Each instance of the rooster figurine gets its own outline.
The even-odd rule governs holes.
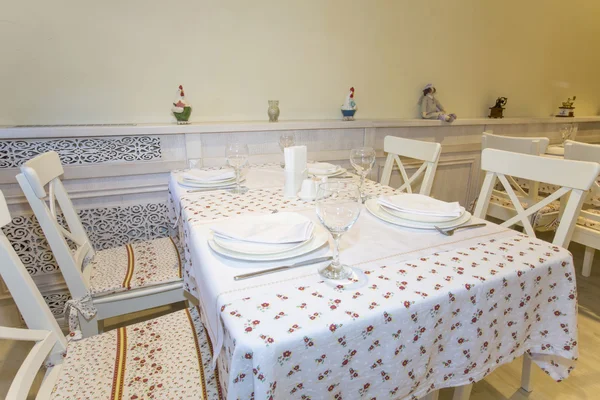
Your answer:
[[[184,90],[182,85],[179,85],[176,95],[176,99],[173,103],[172,111],[176,119],[178,124],[189,124],[189,118],[191,114],[192,109],[185,99],[185,95]]]
[[[343,120],[350,121],[354,120],[354,116],[357,109],[356,101],[355,103],[354,98],[354,94],[355,90],[352,86],[346,98],[344,103],[341,108],[341,111],[343,115]]]

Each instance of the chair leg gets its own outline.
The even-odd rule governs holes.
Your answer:
[[[430,393],[421,399],[422,400],[438,400],[439,396],[439,391],[437,390],[435,391]]]
[[[528,354],[524,354],[523,359],[522,373],[521,382],[521,388],[525,391],[529,393],[533,391],[531,380],[532,368],[532,359]]]
[[[583,266],[582,271],[582,275],[585,277],[589,277],[591,274],[591,269],[592,267],[595,250],[594,248],[587,246],[586,245],[584,256]]]
[[[454,388],[453,400],[467,400],[469,399],[473,384],[467,384],[469,385],[465,385]]]
[[[79,317],[80,327],[82,334],[83,338],[85,338],[99,334],[98,320],[96,316],[88,321],[82,316],[80,315]]]

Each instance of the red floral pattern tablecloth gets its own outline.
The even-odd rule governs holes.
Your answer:
[[[183,266],[184,289],[198,299],[198,290],[192,270],[192,259],[188,242],[190,226],[197,223],[204,223],[225,218],[254,213],[268,213],[286,211],[296,211],[314,208],[314,201],[306,201],[298,199],[283,198],[283,189],[279,187],[270,187],[251,190],[243,196],[235,195],[227,191],[215,191],[186,194],[177,198],[173,193],[171,186],[178,184],[171,178],[168,201],[169,218],[176,228],[179,245],[183,250],[184,261]],[[368,195],[373,196],[389,195],[396,192],[393,188],[371,181],[366,181],[364,190]]]
[[[575,277],[571,254],[567,250],[516,233],[500,240],[482,238],[478,244],[408,261],[377,260],[354,267],[360,274],[355,281],[340,285],[325,281],[313,274],[287,281],[277,281],[254,288],[251,292],[228,293],[220,314],[225,328],[225,343],[218,359],[219,376],[226,398],[277,398],[294,399],[417,398],[439,388],[457,386],[480,380],[496,368],[527,352],[531,353],[535,362],[555,380],[565,379],[572,369],[577,355],[577,307]],[[212,192],[181,201],[181,215],[179,222],[185,244],[187,227],[197,219],[216,219],[247,212],[300,209],[311,205],[303,202],[283,200],[276,189],[264,189],[243,201],[228,194]],[[378,186],[384,192],[392,189]]]

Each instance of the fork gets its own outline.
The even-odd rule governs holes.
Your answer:
[[[456,230],[463,229],[467,229],[481,227],[486,226],[486,223],[478,223],[476,224],[472,224],[459,226],[448,230],[444,230],[438,227],[439,226],[434,226],[437,231],[442,234],[446,236],[453,236],[453,235]]]

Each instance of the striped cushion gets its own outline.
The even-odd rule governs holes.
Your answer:
[[[495,195],[491,195],[490,202],[506,207],[514,209],[514,206],[512,202],[509,198],[500,197]],[[556,200],[543,207],[538,213],[545,214],[549,214],[560,210],[560,200]],[[525,209],[527,209],[527,203],[521,200],[521,206]]]
[[[600,216],[600,209],[586,209],[581,212],[578,218],[577,224],[596,230],[600,231],[600,221],[596,220],[597,219],[586,218],[591,214]]]
[[[212,355],[212,346],[205,331],[196,308],[192,308],[165,315],[155,319],[125,327],[75,342],[69,342],[67,354],[51,397],[53,399],[109,399],[113,400],[138,399],[221,399],[222,395],[218,382],[218,373],[211,371],[210,362]]]
[[[162,238],[104,250],[98,251],[88,266],[92,268],[90,279],[90,291],[93,296],[100,296],[132,289],[162,284],[181,280],[181,262],[177,248],[171,238]]]

